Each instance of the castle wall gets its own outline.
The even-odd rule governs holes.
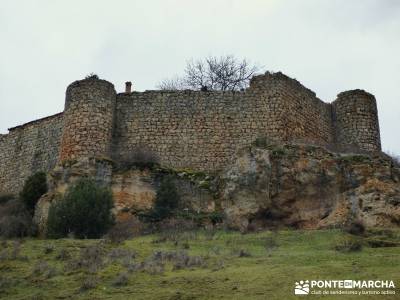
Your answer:
[[[335,146],[339,149],[350,146],[369,151],[380,150],[379,126],[375,98],[366,92],[359,90],[345,92],[338,95],[338,99],[331,104],[322,102],[313,92],[282,73],[266,74],[253,77],[249,89],[234,92],[210,91],[165,91],[127,92],[116,95],[114,87],[111,83],[94,77],[74,82],[67,88],[64,112],[11,129],[9,134],[0,136],[0,192],[18,192],[29,175],[40,170],[49,171],[59,162],[68,161],[72,162],[90,157],[103,158],[107,161],[107,170],[95,170],[99,175],[112,172],[107,158],[111,157],[118,163],[129,161],[138,149],[154,153],[162,165],[176,169],[183,168],[213,172],[223,168],[232,162],[238,149],[248,146],[260,137],[278,141],[307,143]]]
[[[214,171],[226,166],[232,159],[237,149],[250,145],[258,137],[266,137],[279,140],[299,140],[326,144],[333,141],[330,105],[322,102],[310,91],[294,80],[280,73],[254,77],[249,88],[242,92],[172,91],[152,91],[117,95],[116,118],[116,126],[114,134],[114,152],[117,160],[125,159],[138,148],[143,148],[153,152],[159,157],[161,164],[176,168],[188,168],[201,170]]]
[[[344,148],[357,149],[368,151],[380,151],[381,149],[379,124],[376,101],[374,96],[362,90],[353,90],[340,93],[332,104],[335,113],[334,116],[334,121],[336,129],[336,143]]]
[[[317,98],[315,93],[305,87],[299,82],[281,73],[276,73],[265,76],[258,76],[253,80],[252,85],[258,84],[261,89],[265,89],[269,99],[274,98],[278,98],[277,104],[283,109],[282,120],[282,131],[279,140],[298,142],[312,143],[320,145],[325,145],[333,143],[334,131],[332,120],[332,109],[331,105]],[[258,83],[253,82],[258,80]]]
[[[0,135],[0,193],[16,193],[20,191],[26,178],[36,172],[41,171],[47,172],[53,169],[58,159],[60,142],[63,123],[63,113],[38,120],[10,129],[9,134],[4,135]]]

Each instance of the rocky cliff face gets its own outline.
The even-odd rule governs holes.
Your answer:
[[[389,158],[382,155],[373,157],[364,155],[341,155],[332,153],[320,147],[286,145],[284,146],[269,146],[262,148],[252,147],[244,149],[240,152],[234,165],[228,168],[221,176],[221,205],[227,217],[227,221],[234,227],[243,229],[249,226],[265,226],[279,224],[293,226],[299,228],[317,228],[331,226],[339,226],[353,219],[360,219],[368,226],[400,226],[400,168]]]
[[[36,210],[36,220],[44,229],[48,208],[56,193],[62,193],[69,184],[82,174],[88,176],[92,175],[98,181],[111,185],[115,201],[115,212],[118,218],[128,214],[135,214],[151,209],[161,177],[167,175],[175,177],[175,183],[181,196],[180,210],[198,213],[208,213],[219,211],[225,215],[227,224],[233,228],[243,230],[281,225],[308,229],[343,225],[352,220],[361,220],[368,226],[400,226],[400,166],[396,165],[389,157],[381,154],[375,156],[332,153],[322,147],[293,145],[265,145],[261,147],[254,146],[242,149],[237,155],[235,163],[218,174],[211,175],[187,170],[173,170],[169,169],[143,170],[135,169],[110,172],[109,168],[98,168],[105,162],[75,163],[72,168],[61,168],[50,173],[50,177],[57,188],[40,200]],[[108,172],[98,172],[103,169]]]

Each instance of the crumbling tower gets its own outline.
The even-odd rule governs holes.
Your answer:
[[[374,96],[362,90],[357,89],[343,92],[338,94],[337,98],[332,104],[334,115],[334,120],[336,132],[336,141],[337,145],[344,148],[348,147],[370,152],[381,150],[380,134],[376,101]]]
[[[74,82],[68,86],[66,93],[65,107],[64,112],[64,126],[62,136],[60,154],[60,162],[67,161],[71,161],[97,157],[104,158],[110,157],[110,153],[116,100],[116,93],[113,84],[107,81],[98,79],[97,77],[90,77],[90,78]]]

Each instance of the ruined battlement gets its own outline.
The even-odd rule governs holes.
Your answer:
[[[242,91],[158,91],[132,92],[130,84],[124,93],[116,93],[114,85],[104,80],[90,78],[73,82],[67,89],[64,112],[12,128],[8,134],[0,136],[0,192],[17,192],[27,177],[38,170],[50,171],[60,162],[88,157],[106,157],[118,162],[124,160],[139,147],[155,154],[162,165],[173,168],[187,168],[212,172],[219,170],[230,164],[237,150],[251,144],[260,136],[283,142],[298,142],[330,146],[336,149],[349,148],[370,151],[381,151],[381,146],[376,101],[374,96],[362,90],[341,92],[333,103],[325,103],[299,82],[281,73],[268,73],[252,78],[249,88]]]

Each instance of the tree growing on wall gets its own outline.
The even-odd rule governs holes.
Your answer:
[[[203,59],[193,60],[188,60],[184,71],[184,75],[180,77],[178,76],[168,79],[163,80],[158,84],[158,88],[162,90],[181,90],[185,89],[204,90],[220,90],[224,91],[231,90],[238,90],[243,89],[249,86],[250,79],[258,72],[261,71],[262,67],[256,64],[252,64],[246,59],[238,59],[232,55],[228,55],[219,57],[213,56],[209,56]]]
[[[47,184],[46,175],[44,172],[39,172],[30,176],[25,182],[22,190],[20,193],[20,197],[21,201],[25,204],[27,208],[33,216],[36,204],[42,195],[46,193],[48,188]]]

